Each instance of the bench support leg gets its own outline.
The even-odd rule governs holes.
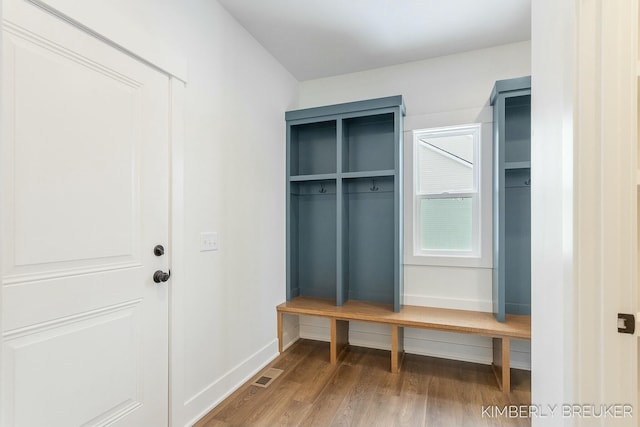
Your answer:
[[[339,320],[332,318],[330,320],[331,324],[330,359],[330,364],[336,364],[339,355],[346,345],[348,345],[348,339],[349,321]]]
[[[391,372],[395,374],[399,372],[402,361],[404,354],[404,327],[396,325],[391,325]]]
[[[510,392],[510,340],[507,338],[493,338],[493,362],[492,367],[500,388],[503,392],[508,393]]]
[[[277,314],[277,331],[278,345],[278,349],[279,353],[283,353],[283,318],[284,314],[283,313],[278,311]]]

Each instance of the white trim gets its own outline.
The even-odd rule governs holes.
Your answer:
[[[406,305],[411,305],[427,307],[441,308],[465,310],[485,312],[493,313],[492,300],[467,299],[455,298],[435,297],[423,295],[416,295],[404,294],[404,301]]]
[[[462,344],[436,340],[409,338],[405,337],[404,347],[405,353],[440,358],[487,365],[491,365],[493,361],[492,346],[482,346]],[[515,341],[512,342],[510,367],[516,369],[531,370],[530,352],[524,351],[519,351],[513,348]]]
[[[185,265],[184,254],[185,250],[184,185],[184,150],[185,122],[184,118],[185,108],[185,84],[172,76],[169,81],[170,99],[170,229],[169,259],[171,270],[171,279],[169,283],[169,366],[169,426],[175,426],[180,425],[181,421],[185,419],[183,405],[185,390],[184,380],[185,376],[184,361],[184,309]]]
[[[4,118],[6,114],[4,110],[4,103],[2,97],[5,93],[2,81],[4,80],[0,77],[0,155],[5,155],[3,154],[5,143],[3,135],[4,131]],[[2,318],[5,316],[0,315],[0,384],[5,384],[4,373],[4,341],[1,337],[2,332],[4,331]],[[4,54],[3,50],[4,42],[4,31],[0,30],[0,73],[3,68]],[[5,206],[6,201],[4,192],[2,190],[4,188],[3,175],[4,174],[0,173],[0,205]],[[0,312],[2,312],[3,302],[3,294],[4,292],[2,284],[3,271],[2,270],[2,262],[0,262]],[[0,414],[6,414],[8,409],[4,407],[3,402],[5,402],[4,393],[4,387],[0,387]],[[4,218],[3,214],[4,210],[0,208],[0,241],[4,241],[3,230]],[[0,23],[3,23],[3,2],[6,0],[0,0]],[[0,416],[0,425],[3,423],[2,416]]]
[[[194,414],[188,415],[190,421],[175,425],[181,425],[188,427],[192,426],[230,395],[242,386],[255,375],[278,356],[277,339],[274,339],[253,354],[241,361],[234,367],[226,372],[222,377],[220,377],[184,402],[184,406],[187,410],[191,406],[195,408],[206,408]],[[244,372],[250,372],[246,375],[243,375]]]
[[[283,342],[283,352],[285,351],[298,341],[300,338],[300,336],[299,335],[295,337],[289,337],[285,335],[283,337],[284,344]]]
[[[158,69],[187,83],[187,62],[179,53],[171,49],[165,44],[154,39],[139,27],[124,24],[121,17],[109,2],[101,2],[98,8],[94,2],[71,0],[25,0],[28,2],[70,23],[81,30]],[[20,0],[3,0],[7,2],[18,1]]]
[[[578,57],[592,56],[596,50],[596,45],[586,45],[578,49],[576,35],[583,19],[579,15],[582,8],[596,4],[591,1],[584,2],[541,0],[532,2],[531,121],[532,138],[531,143],[531,188],[531,269],[532,367],[531,401],[539,405],[571,403],[581,403],[574,394],[576,366],[574,355],[577,327],[573,313],[575,308],[574,253],[573,237],[574,229],[574,166],[573,162],[575,145],[583,145],[583,141],[577,143],[574,119],[575,110],[580,103],[576,72],[596,72],[595,62],[583,67],[578,67]],[[534,426],[562,426],[575,424],[574,420],[558,418],[532,421]],[[595,41],[595,32],[589,35]],[[586,378],[593,378],[593,371]]]
[[[299,330],[300,330],[299,323],[300,325],[299,318],[300,316],[296,315],[284,314],[283,317],[283,323],[282,327],[283,331],[282,335],[283,343],[282,342],[283,351],[290,347],[293,344],[300,338]]]

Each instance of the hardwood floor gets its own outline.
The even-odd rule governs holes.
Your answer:
[[[389,373],[389,351],[348,346],[335,366],[329,363],[329,343],[300,339],[266,368],[272,367],[285,370],[267,389],[245,384],[197,423],[195,427],[238,426],[431,426],[437,427],[456,426],[480,427],[485,426],[530,426],[529,418],[510,418],[504,415],[498,416],[493,408],[503,408],[508,405],[530,405],[530,372],[512,369],[512,392],[504,394],[497,387],[495,378],[489,366],[414,355],[406,354],[399,374]]]

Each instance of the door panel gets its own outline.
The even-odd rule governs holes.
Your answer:
[[[8,379],[7,387],[12,390],[15,404],[14,425],[37,426],[50,425],[50,420],[65,420],[66,425],[100,424],[109,420],[121,413],[138,409],[142,400],[143,378],[139,374],[142,355],[140,339],[140,300],[57,320],[54,324],[42,324],[5,336],[7,370],[13,374]],[[91,390],[100,390],[101,397],[97,400]],[[60,405],[60,401],[74,403],[71,411],[68,405]]]
[[[142,121],[140,116],[143,86],[100,69],[97,63],[76,59],[63,49],[46,46],[33,39],[26,39],[13,34],[7,36],[5,42],[6,55],[13,64],[7,93],[14,101],[13,137],[7,142],[12,153],[14,170],[7,189],[14,200],[11,212],[6,212],[13,225],[7,230],[4,250],[13,255],[2,268],[10,281],[26,281],[33,275],[48,275],[62,269],[66,275],[87,269],[103,268],[124,262],[140,264],[140,228],[135,226],[140,216],[140,140]],[[84,108],[95,104],[99,99],[99,108]]]
[[[73,59],[64,58],[60,52],[38,49],[11,38],[9,42],[13,49],[16,103],[15,132],[14,162],[21,167],[14,171],[14,187],[19,189],[14,198],[15,261],[18,266],[75,261],[86,259],[104,260],[114,256],[131,255],[139,237],[134,235],[134,223],[139,211],[139,190],[137,182],[139,177],[140,108],[141,86],[125,80],[113,78],[97,68],[97,64],[87,65]],[[64,106],[91,106],[93,99],[100,99],[99,115],[93,108],[74,108],[71,116]],[[68,206],[84,206],[69,216]],[[65,135],[64,139],[52,143],[51,136]],[[61,248],[55,243],[66,239],[68,244]],[[42,180],[43,176],[55,176],[55,180]],[[106,226],[97,229],[96,222]]]
[[[2,395],[0,424],[8,426],[69,426],[84,425],[167,426],[168,406],[168,343],[167,284],[156,285],[151,278],[155,270],[168,271],[167,256],[155,257],[152,248],[157,244],[168,245],[168,193],[169,77],[54,15],[22,0],[3,1],[2,104],[2,139],[0,147],[2,242]]]

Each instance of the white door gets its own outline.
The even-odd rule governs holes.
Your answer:
[[[105,425],[148,427],[166,426],[168,418],[168,283],[157,284],[151,279],[156,270],[168,271],[167,255],[154,256],[154,245],[168,245],[168,187],[169,77],[69,23],[23,0],[4,0],[1,83],[2,111],[2,137],[0,148],[2,315],[2,374],[0,418],[1,426],[63,427]]]

